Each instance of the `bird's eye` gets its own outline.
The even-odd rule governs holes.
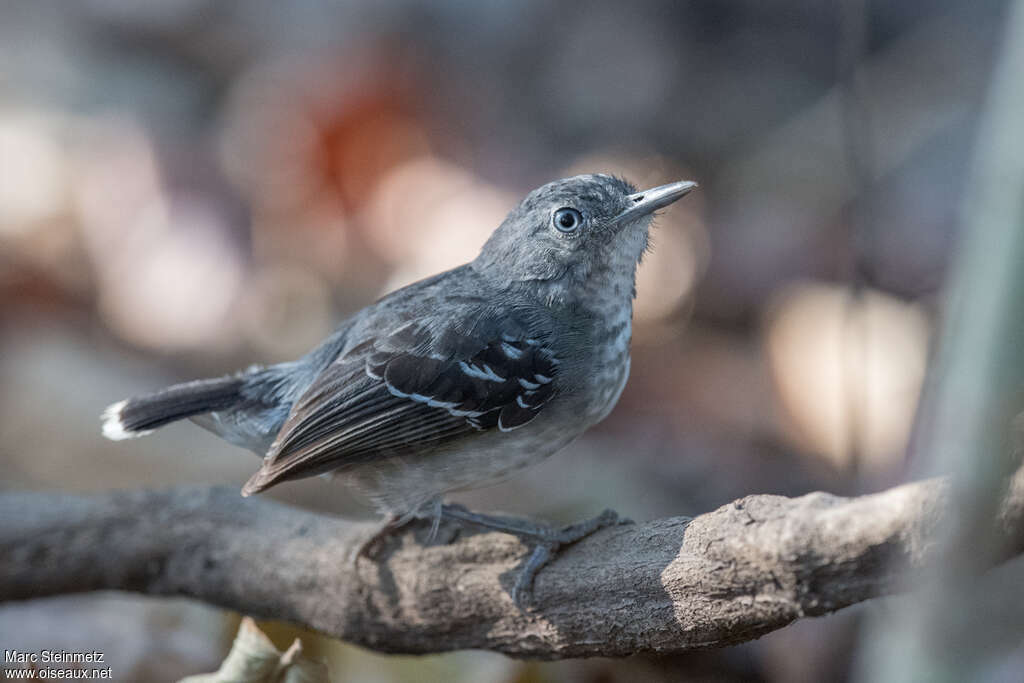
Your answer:
[[[555,228],[561,232],[566,233],[572,232],[579,228],[583,221],[583,217],[578,210],[571,208],[560,208],[553,213],[552,222]]]

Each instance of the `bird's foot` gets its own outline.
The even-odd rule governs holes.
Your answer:
[[[403,529],[415,520],[430,519],[431,525],[426,540],[426,545],[431,545],[437,542],[444,544],[451,543],[458,529],[447,529],[441,534],[442,506],[439,500],[432,500],[422,505],[413,512],[403,515],[391,514],[381,521],[380,525],[376,531],[360,544],[353,558],[353,563],[358,563],[360,558],[373,559],[379,545],[387,538]]]
[[[572,544],[603,528],[619,524],[632,524],[631,520],[619,517],[613,510],[606,510],[596,517],[559,529],[512,517],[485,515],[471,512],[462,505],[442,505],[442,516],[469,524],[514,535],[533,545],[533,550],[517,577],[510,594],[517,606],[524,611],[529,605],[535,577],[544,566],[551,561],[562,547]]]
[[[382,520],[378,528],[365,540],[360,544],[352,557],[353,566],[357,564],[361,558],[372,559],[379,546],[384,540],[409,523],[409,518],[396,515],[391,515]]]

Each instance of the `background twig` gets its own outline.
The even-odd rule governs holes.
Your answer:
[[[952,500],[957,513],[939,539],[941,560],[928,569],[929,587],[901,617],[869,626],[874,639],[863,659],[864,680],[976,680],[992,664],[991,650],[1019,646],[1019,642],[1001,643],[1007,626],[991,619],[982,628],[962,617],[973,609],[980,574],[990,566],[992,557],[1002,555],[1004,538],[990,531],[1008,475],[1019,465],[1019,451],[1013,446],[1014,416],[1020,412],[1020,393],[1024,383],[1024,306],[1024,117],[1024,89],[1024,2],[1010,3],[1001,53],[979,135],[972,180],[965,196],[963,218],[965,233],[961,254],[954,270],[940,351],[923,411],[919,470],[928,475],[951,475]]]

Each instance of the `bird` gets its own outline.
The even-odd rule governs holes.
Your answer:
[[[343,321],[321,344],[296,361],[250,367],[231,375],[188,382],[114,403],[102,413],[102,433],[113,441],[141,436],[186,417],[231,443],[261,455],[262,465],[241,488],[246,497],[286,481],[330,473],[366,496],[384,517],[383,534],[413,519],[451,520],[515,535],[534,547],[509,593],[521,607],[528,603],[535,576],[560,548],[621,520],[609,509],[593,519],[560,529],[512,517],[479,514],[443,501],[446,494],[494,483],[557,452],[608,415],[617,402],[629,376],[636,270],[648,246],[653,215],[698,187],[694,181],[679,181],[640,191],[625,179],[607,174],[585,174],[549,182],[527,194],[494,231],[473,261],[394,291]]]

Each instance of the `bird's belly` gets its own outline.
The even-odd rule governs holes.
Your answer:
[[[607,417],[617,403],[628,380],[631,362],[628,353],[622,358],[612,360],[598,369],[594,376],[591,395],[594,397],[590,402],[585,412],[593,425]]]
[[[498,482],[514,472],[537,463],[554,454],[609,414],[617,402],[628,379],[630,368],[630,327],[628,319],[616,327],[613,342],[580,373],[582,386],[557,398],[527,424],[508,432],[493,429],[440,447],[432,452],[385,459],[350,468],[340,473],[341,479],[350,483],[370,497],[382,512],[401,515],[416,510],[449,492],[483,486]]]
[[[603,343],[595,344],[597,351],[583,374],[587,379],[584,390],[578,393],[587,397],[585,405],[580,406],[581,413],[586,416],[590,426],[604,419],[616,405],[628,380],[631,362],[630,353],[632,330],[631,309],[613,306],[598,312],[598,320],[602,321],[602,325],[594,334],[596,339],[607,340]]]
[[[495,484],[515,472],[544,460],[574,440],[586,428],[582,424],[577,428],[567,428],[564,422],[543,419],[543,415],[521,428],[510,432],[491,431],[476,435],[465,441],[457,442],[428,454],[389,459],[348,468],[339,474],[339,478],[368,496],[381,512],[401,515],[417,509],[450,492]]]

